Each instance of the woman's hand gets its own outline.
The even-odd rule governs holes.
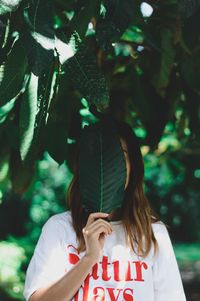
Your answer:
[[[86,247],[86,253],[85,255],[92,259],[96,262],[98,260],[100,253],[103,248],[105,239],[106,236],[112,233],[112,228],[109,222],[106,221],[102,219],[108,216],[108,214],[100,212],[95,212],[97,213],[91,213],[88,218],[86,225],[82,230],[85,241]]]

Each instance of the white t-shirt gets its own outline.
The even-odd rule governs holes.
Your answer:
[[[153,223],[152,227],[159,246],[159,252],[157,257],[153,257],[153,247],[148,256],[144,259],[137,257],[133,251],[126,247],[125,242],[125,234],[123,226],[119,220],[111,222],[113,229],[112,234],[106,237],[104,247],[98,261],[92,268],[74,297],[70,301],[90,301],[94,300],[99,301],[103,300],[108,301],[186,301],[183,287],[178,267],[173,248],[166,226],[161,222]],[[38,289],[56,281],[66,273],[84,256],[85,252],[77,252],[78,242],[72,224],[71,211],[66,211],[62,213],[56,214],[49,218],[42,228],[42,232],[37,243],[26,273],[26,279],[23,293],[26,300],[28,300],[32,293]]]

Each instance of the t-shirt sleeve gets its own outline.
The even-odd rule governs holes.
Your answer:
[[[43,287],[59,279],[63,274],[63,265],[62,258],[63,255],[61,251],[61,233],[58,222],[56,220],[55,216],[53,216],[47,220],[42,229],[40,236],[38,240],[32,257],[30,261],[26,272],[26,276],[23,294],[26,300],[27,301],[34,292],[39,288]]]
[[[159,248],[158,254],[154,261],[153,268],[153,281],[154,289],[155,301],[186,301],[186,299],[180,274],[178,266],[172,244],[168,231],[165,225],[163,223],[157,227],[157,231],[153,232],[157,240]]]

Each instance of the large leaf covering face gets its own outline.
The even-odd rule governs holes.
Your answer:
[[[82,130],[80,142],[79,165],[79,172],[80,190],[82,205],[86,213],[101,212],[111,213],[115,209],[121,207],[125,192],[126,174],[126,163],[124,154],[121,145],[119,136],[116,130],[116,126],[114,120],[102,120],[93,124],[85,126]]]

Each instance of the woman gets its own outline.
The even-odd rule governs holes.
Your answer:
[[[126,165],[125,197],[120,208],[116,208],[109,213],[100,212],[86,213],[82,206],[79,181],[79,163],[78,158],[80,149],[77,153],[74,169],[74,176],[68,189],[67,198],[68,205],[70,209],[65,212],[53,215],[44,225],[32,258],[27,269],[24,296],[27,301],[98,301],[102,300],[109,301],[186,301],[177,263],[170,238],[166,227],[153,212],[143,190],[143,184],[144,170],[143,161],[138,141],[129,125],[123,122],[116,122],[119,137]]]

